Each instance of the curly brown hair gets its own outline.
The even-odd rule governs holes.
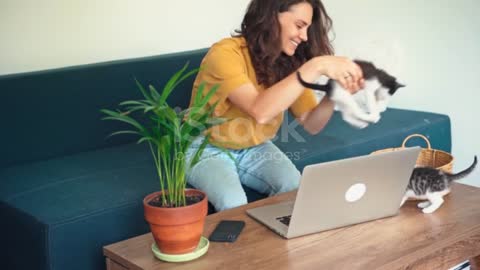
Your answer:
[[[297,69],[308,60],[315,56],[328,55],[333,54],[333,48],[328,37],[328,34],[332,28],[332,21],[320,0],[252,0],[249,5],[241,25],[241,29],[235,31],[237,36],[241,36],[245,38],[247,43],[253,66],[256,72],[257,82],[265,87],[269,87],[290,74]],[[293,57],[285,55],[282,51],[280,39],[280,25],[278,19],[278,14],[282,12],[288,11],[291,6],[303,2],[309,3],[313,9],[312,23],[307,32],[308,38],[308,42],[302,42],[297,48]]]

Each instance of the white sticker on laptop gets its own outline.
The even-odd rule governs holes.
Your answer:
[[[345,196],[345,200],[348,202],[354,202],[360,200],[364,195],[366,191],[366,185],[362,183],[358,183],[353,185],[346,191]]]

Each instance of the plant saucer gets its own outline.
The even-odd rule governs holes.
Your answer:
[[[157,243],[153,243],[151,247],[155,257],[163,261],[170,262],[184,262],[193,260],[198,258],[205,254],[207,252],[209,245],[209,240],[203,236],[202,236],[197,247],[194,251],[188,253],[180,254],[166,254],[161,252],[158,248],[156,244]]]

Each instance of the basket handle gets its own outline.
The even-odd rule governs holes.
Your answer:
[[[419,137],[423,139],[427,144],[427,148],[430,149],[431,149],[431,145],[428,139],[428,138],[423,135],[419,134],[412,134],[405,138],[402,144],[402,147],[405,148],[405,144],[406,144],[408,140],[414,137]]]

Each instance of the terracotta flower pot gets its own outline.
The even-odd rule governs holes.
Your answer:
[[[163,192],[157,192],[147,195],[143,201],[145,219],[149,222],[152,233],[158,248],[162,253],[171,254],[181,254],[193,251],[197,246],[203,232],[205,219],[208,209],[208,199],[205,193],[194,189],[186,189],[186,196],[203,195],[203,199],[197,203],[183,207],[169,208],[152,206],[147,203],[159,195]]]

